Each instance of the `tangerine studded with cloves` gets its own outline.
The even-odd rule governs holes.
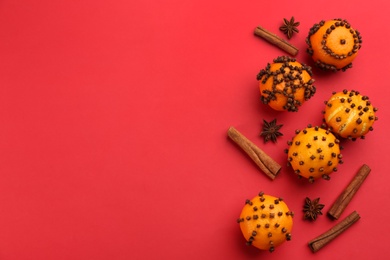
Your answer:
[[[320,127],[308,125],[308,127],[302,130],[296,130],[296,134],[291,141],[288,141],[289,148],[285,150],[288,155],[288,165],[292,167],[295,173],[300,177],[308,178],[309,182],[313,182],[321,177],[326,180],[330,179],[329,175],[338,170],[337,168],[339,163],[343,163],[342,159],[342,155],[340,152],[341,148],[339,144],[341,142],[330,131]]]
[[[248,198],[246,201],[239,218],[236,220],[239,224],[247,245],[251,245],[259,249],[273,252],[277,246],[281,245],[284,242],[292,239],[291,232],[293,224],[293,218],[294,214],[288,207],[282,198],[278,198],[261,192],[257,196],[250,200]]]
[[[343,19],[332,19],[334,20],[322,21],[313,25],[310,29],[306,42],[308,45],[307,51],[311,56],[317,67],[326,70],[336,71],[340,70],[344,71],[352,67],[352,62],[356,57],[362,45],[362,38],[359,32],[351,27],[350,23]]]
[[[315,86],[313,85],[314,81],[312,78],[312,72],[311,67],[305,65],[298,62],[293,58],[285,56],[277,57],[272,64],[268,63],[265,69],[263,69],[258,73],[257,78],[259,85],[262,103],[269,105],[272,108],[278,111],[285,111],[296,112],[301,105],[315,94],[316,90]]]
[[[331,97],[325,103],[325,107],[323,121],[335,135],[352,140],[356,140],[358,138],[364,138],[366,134],[373,130],[373,124],[379,118],[375,115],[378,109],[374,107],[368,97],[360,94],[359,92],[353,90],[349,91],[345,89],[341,92],[333,92]]]

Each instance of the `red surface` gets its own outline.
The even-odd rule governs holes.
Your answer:
[[[389,2],[384,0],[353,3],[331,0],[317,7],[313,1],[232,1],[126,1],[83,0],[79,1],[20,1],[2,0],[0,7],[0,259],[285,259],[290,256],[317,259],[364,259],[382,259],[390,256],[387,244],[389,208],[388,101],[389,93],[387,75],[390,70],[388,40]],[[306,50],[305,38],[311,26],[322,19],[341,17],[348,20],[363,35],[363,46],[351,70],[344,73],[324,73],[314,69],[317,94],[296,113],[275,112],[260,103],[256,75],[268,62],[285,53],[252,34],[258,24],[284,37],[278,30],[283,18],[293,16],[301,23],[298,33],[290,41],[300,49],[297,60],[312,65]],[[296,178],[289,168],[285,167],[287,142],[298,128],[321,123],[323,103],[332,93],[346,88],[358,90],[367,96],[379,110],[375,130],[364,140],[344,143],[344,162],[329,182],[321,181],[311,184]],[[247,247],[236,222],[245,200],[256,195],[260,191],[283,197],[295,215],[292,241],[286,243],[271,254]],[[333,242],[315,254],[308,249],[307,242],[336,224],[323,215],[315,223],[303,222],[301,209],[305,197],[320,197],[326,211],[363,163],[368,164],[373,170],[341,218],[355,210],[359,212],[361,219]],[[275,181],[269,180],[227,137],[228,126],[234,126],[282,165],[282,171]],[[277,117],[284,134],[277,144],[263,142],[259,135],[263,119],[270,120]]]

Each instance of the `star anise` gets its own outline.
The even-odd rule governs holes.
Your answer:
[[[282,136],[284,135],[280,132],[279,133],[280,128],[284,125],[277,125],[276,123],[276,119],[272,120],[273,121],[268,122],[265,120],[263,120],[263,128],[261,134],[260,132],[260,136],[263,136],[264,138],[265,143],[269,141],[270,140],[275,143],[277,142],[277,137]]]
[[[284,24],[279,28],[283,33],[287,35],[288,39],[290,39],[294,33],[298,33],[300,31],[296,28],[300,25],[300,22],[295,22],[295,18],[293,17],[292,16],[290,20],[288,20],[285,18],[283,18],[284,22]]]
[[[304,214],[304,219],[311,220],[309,221],[314,221],[317,219],[317,215],[322,215],[322,211],[321,211],[324,207],[324,205],[319,203],[320,198],[317,198],[313,200],[311,200],[307,197],[306,197],[304,206],[303,210]]]

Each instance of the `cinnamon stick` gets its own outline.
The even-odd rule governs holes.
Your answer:
[[[360,219],[360,215],[355,211],[354,211],[339,223],[326,232],[310,241],[309,242],[308,244],[312,252],[314,253],[316,252],[329,243],[338,236],[349,228],[353,224],[358,220]]]
[[[264,28],[260,26],[257,26],[254,31],[254,34],[266,40],[267,41],[283,50],[293,56],[296,56],[298,53],[298,48],[289,43],[281,38],[275,34],[272,33]]]
[[[352,199],[366,178],[369,174],[371,170],[368,166],[364,164],[359,170],[347,187],[344,189],[332,206],[327,213],[328,216],[332,219],[338,219]]]
[[[228,131],[228,135],[230,139],[234,141],[256,164],[267,176],[273,180],[277,176],[281,169],[281,166],[263,151],[259,148],[233,127],[230,127]]]

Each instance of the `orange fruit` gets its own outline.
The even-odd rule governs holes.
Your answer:
[[[334,20],[322,21],[318,24],[316,24],[310,29],[309,34],[306,40],[308,47],[307,51],[312,57],[316,65],[322,69],[335,71],[342,70],[344,71],[352,66],[352,62],[356,57],[361,47],[362,41],[361,35],[357,30],[353,29],[347,21],[342,19],[332,19]]]
[[[313,83],[311,67],[305,65],[298,62],[293,58],[282,56],[275,59],[273,63],[268,65],[258,73],[257,78],[259,85],[261,96],[261,100],[264,104],[268,104],[272,108],[278,111],[289,111],[296,112],[301,105],[315,94],[316,89],[313,85]]]
[[[288,155],[288,163],[294,170],[298,176],[306,178],[311,182],[322,177],[323,179],[328,180],[330,179],[329,175],[333,172],[337,170],[338,163],[342,163],[340,150],[339,141],[331,132],[317,126],[313,127],[309,125],[308,127],[301,131],[296,129],[296,134],[291,141],[288,142],[289,147],[286,151]]]
[[[251,200],[247,199],[240,215],[237,221],[239,224],[243,235],[247,242],[247,245],[252,245],[259,249],[273,252],[277,246],[281,245],[283,242],[291,240],[291,232],[293,224],[293,217],[294,213],[290,211],[287,205],[282,199],[260,192],[258,195]]]
[[[352,91],[344,90],[342,92],[334,93],[329,100],[325,102],[326,106],[324,112],[324,117],[323,119],[327,126],[329,126],[331,131],[340,137],[347,138],[351,140],[356,140],[356,138],[363,138],[368,132],[373,130],[373,124],[378,119],[375,115],[377,108],[373,107],[367,96],[363,96],[358,91],[350,90]]]

